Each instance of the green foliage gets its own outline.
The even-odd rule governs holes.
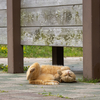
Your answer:
[[[0,90],[0,93],[8,92],[9,91]]]
[[[18,85],[23,86],[23,84],[20,84]]]
[[[48,46],[23,46],[23,49],[24,57],[29,57],[27,58],[31,57],[29,58],[33,57],[35,58],[44,57],[45,58],[52,57],[52,47]],[[79,48],[69,47],[64,47],[64,57],[82,57],[83,55],[83,48]],[[7,52],[8,53],[7,45],[0,45],[0,57],[7,57],[8,56]]]
[[[58,94],[57,97],[64,98],[63,96]]]
[[[79,82],[91,83],[95,83],[100,82],[100,79],[91,79],[81,78],[83,79],[78,79]]]
[[[47,96],[53,96],[51,92],[47,92],[49,93],[46,92],[44,93],[42,93],[42,95]]]
[[[8,65],[0,64],[0,70],[2,70],[4,72],[8,72]],[[26,72],[28,70],[29,66],[24,66],[24,71]]]
[[[0,64],[0,70],[4,71],[2,72],[7,72],[8,70],[8,65]]]
[[[40,57],[46,57],[44,58],[52,57],[52,47],[46,46],[42,47],[44,46],[24,46],[23,50],[24,48],[24,57],[37,57],[35,58]],[[69,47],[64,47],[64,57],[82,57],[83,55],[83,48],[79,48]]]
[[[71,47],[64,47],[64,57],[82,57],[83,55],[83,48],[79,48]]]
[[[45,92],[46,92],[45,88],[44,91]]]
[[[24,71],[27,71],[30,66],[24,66]]]
[[[57,94],[58,95],[54,95],[50,92],[46,92],[46,91],[42,93],[37,93],[40,94],[41,94],[45,96],[54,96],[62,98],[71,99],[69,97],[65,97],[61,95]]]
[[[0,57],[7,57],[8,50],[6,45],[0,45]]]
[[[70,99],[72,98],[66,97],[64,98],[69,99]]]
[[[23,47],[24,53],[24,57],[35,57],[33,58],[41,57],[45,57],[45,58],[53,56],[52,55],[52,48],[51,47],[47,47],[46,45],[46,47],[40,46],[25,46]]]

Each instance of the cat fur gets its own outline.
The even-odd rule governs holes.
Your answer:
[[[61,74],[61,75],[57,72],[61,71],[61,73],[65,73],[63,71],[69,70],[71,69],[67,66],[63,67],[64,66],[60,66],[46,65],[41,65],[41,66],[37,63],[35,63],[31,65],[28,69],[27,74],[26,72],[27,81],[28,79],[30,84],[34,84],[49,85],[55,85],[59,84],[60,80],[59,82],[58,79],[59,77],[59,80],[65,79],[64,80],[66,79],[62,77],[64,76],[65,78],[64,74]]]

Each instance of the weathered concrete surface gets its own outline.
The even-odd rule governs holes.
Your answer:
[[[91,83],[84,83],[80,82],[74,83],[62,83],[59,85],[40,85],[30,85],[26,79],[26,75],[25,73],[21,74],[12,74],[4,73],[0,72],[0,100],[65,100],[65,98],[56,97],[58,94],[63,96],[65,97],[72,98],[69,100],[100,100],[100,83],[95,83],[97,84]],[[68,57],[64,59],[66,65],[70,66],[71,69],[75,71],[82,72],[83,60],[83,58],[81,57]],[[35,62],[39,62],[41,64],[52,64],[52,62],[51,58],[24,58],[24,65],[27,66],[28,66]],[[0,63],[7,64],[7,58],[0,58]],[[76,79],[81,78],[84,76],[81,74],[76,74]],[[56,96],[43,96],[44,92],[45,93],[48,95],[50,92],[51,94]],[[68,100],[67,98],[66,100]],[[40,95],[41,94],[43,95]]]
[[[100,83],[95,83],[97,84],[91,83],[83,83],[79,82],[75,83],[62,83],[59,85],[30,85],[26,79],[26,77],[25,73],[21,74],[14,74],[2,73],[1,71],[0,76],[0,100],[65,100],[65,98],[63,98],[57,97],[58,94],[63,96],[65,97],[72,98],[69,100],[100,100]],[[50,93],[56,96],[43,96],[44,92],[45,93],[48,95]],[[77,79],[80,78],[82,78],[82,74],[76,74]],[[41,94],[43,95],[40,95]]]

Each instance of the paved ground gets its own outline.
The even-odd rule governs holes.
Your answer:
[[[0,73],[0,100],[65,100],[65,98],[63,98],[57,97],[57,95],[61,95],[65,97],[72,98],[69,100],[100,100],[100,83],[95,83],[97,84],[91,83],[83,83],[79,82],[75,83],[62,83],[59,85],[32,85],[28,84],[28,80],[27,82],[25,73],[21,74],[12,74],[4,73]],[[82,74],[75,74],[77,75],[77,79],[80,78],[82,78]],[[54,95],[56,96],[42,96],[44,95]],[[43,95],[40,95],[41,94]]]
[[[100,100],[100,83],[95,83],[97,84],[91,83],[85,83],[81,82],[73,83],[62,83],[59,85],[30,85],[26,79],[26,77],[25,73],[19,74],[12,74],[4,73],[0,72],[0,100]],[[82,58],[77,58],[71,59],[73,58],[68,58],[64,60],[68,62],[64,64],[66,65],[68,64],[73,70],[77,71],[82,71],[82,62]],[[41,58],[33,59],[26,59],[25,57],[24,61],[25,63],[23,64],[28,65],[37,61],[41,64],[51,64],[51,59],[39,59]],[[79,74],[76,74],[77,79],[81,78],[83,77],[82,73],[77,73]],[[6,63],[7,59],[0,59],[0,63],[8,64]],[[60,98],[61,96],[66,97],[66,98]],[[46,95],[51,95],[49,96],[44,96]],[[78,68],[81,69],[81,70],[78,70]],[[67,97],[69,99],[66,99]],[[59,97],[56,96],[58,95]],[[80,64],[80,68],[79,67]],[[51,96],[52,95],[54,96]]]

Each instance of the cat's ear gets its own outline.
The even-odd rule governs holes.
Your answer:
[[[33,68],[29,71],[32,72],[36,69],[34,68]]]

